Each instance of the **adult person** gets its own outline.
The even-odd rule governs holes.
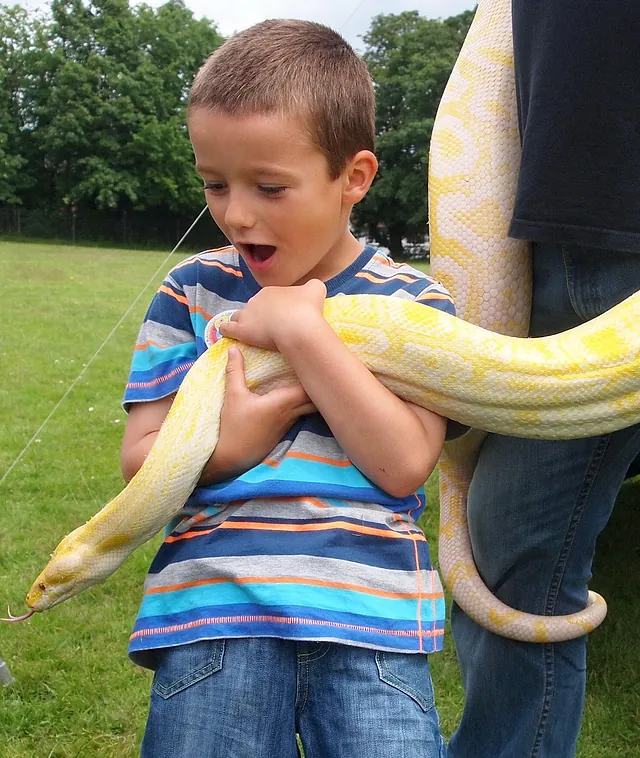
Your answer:
[[[532,241],[534,287],[530,336],[541,336],[569,329],[604,312],[640,288],[640,3],[636,0],[512,0],[515,64],[522,160],[510,236]],[[475,559],[482,576],[494,593],[510,606],[538,614],[567,614],[584,608],[597,537],[607,522],[627,470],[640,451],[640,428],[636,426],[613,434],[573,441],[536,441],[489,435],[483,445],[469,495],[468,514]],[[586,637],[558,644],[533,644],[510,641],[482,629],[454,605],[452,624],[466,695],[464,714],[449,746],[449,758],[568,758],[574,755],[583,712],[586,678]]]

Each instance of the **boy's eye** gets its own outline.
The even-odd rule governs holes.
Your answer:
[[[271,195],[277,195],[283,193],[287,188],[283,186],[273,185],[259,185],[260,191],[266,194]]]
[[[225,189],[225,185],[220,182],[209,182],[205,181],[203,187],[205,191],[207,190],[215,192],[219,192]]]

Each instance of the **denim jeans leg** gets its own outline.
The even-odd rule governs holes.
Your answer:
[[[533,442],[491,435],[483,447],[481,465],[474,480],[469,509],[474,554],[481,573],[488,586],[507,604],[528,612],[554,615],[576,611],[584,607],[596,539],[609,517],[612,505],[629,463],[640,446],[640,432],[636,427],[613,435],[572,442]],[[513,642],[483,630],[454,606],[452,613],[453,631],[465,688],[466,702],[462,721],[449,746],[449,758],[568,758],[574,754],[583,706],[586,671],[586,637],[553,646]]]
[[[440,730],[427,655],[401,654],[330,643],[302,643],[300,652],[298,681],[299,689],[297,705],[299,731],[307,758],[446,758],[446,747]]]
[[[152,689],[149,717],[141,751],[141,758],[284,758],[298,758],[295,733],[294,705],[296,686],[296,643],[268,638],[243,638],[197,642],[161,651]]]
[[[585,605],[596,540],[608,519],[629,464],[640,451],[640,430],[635,427],[609,435],[581,440],[556,442],[534,441],[490,435],[483,446],[469,496],[469,520],[475,559],[483,579],[499,598],[513,607],[534,613],[561,614],[576,611]],[[537,645],[509,641],[480,628],[455,606],[452,611],[452,626],[467,699],[462,720],[449,745],[449,758],[571,758],[574,754],[583,709],[586,674],[586,636],[566,643]],[[570,328],[601,313],[640,287],[640,256],[548,245],[534,249],[534,305],[532,329],[539,335]]]

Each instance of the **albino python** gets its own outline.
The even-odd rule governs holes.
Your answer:
[[[506,237],[517,172],[519,149],[515,110],[509,0],[481,0],[475,19],[445,92],[433,132],[429,190],[433,268],[453,293],[465,321],[402,299],[374,296],[339,297],[325,301],[325,316],[336,332],[389,389],[400,396],[474,428],[515,436],[564,439],[609,432],[640,422],[640,293],[602,316],[569,332],[541,339],[525,339],[530,296],[529,251]],[[145,463],[126,488],[90,520],[63,539],[27,595],[28,615],[48,609],[111,575],[134,549],[152,537],[181,509],[216,444],[224,389],[225,354],[231,341],[223,338],[199,358],[187,375]],[[466,524],[466,493],[481,437],[474,432],[447,446],[441,462],[441,535],[440,562],[445,580],[459,605],[479,623],[499,634],[529,641],[570,639],[593,629],[606,615],[605,601],[591,592],[587,609],[567,617],[533,617],[503,606],[488,591],[475,570]],[[261,392],[295,379],[279,354],[243,346],[248,387]]]

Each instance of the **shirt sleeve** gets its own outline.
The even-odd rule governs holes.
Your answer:
[[[415,298],[415,301],[435,308],[455,316],[456,312],[455,305],[452,297],[446,288],[438,281],[431,278],[425,279],[425,285]]]
[[[127,411],[132,403],[158,400],[176,392],[188,371],[197,358],[197,346],[191,318],[189,302],[180,284],[169,274],[154,296],[139,332],[132,360],[130,373],[123,399],[123,407]]]

